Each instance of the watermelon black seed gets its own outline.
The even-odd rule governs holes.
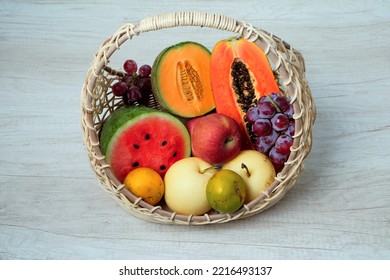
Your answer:
[[[172,156],[175,157],[177,156],[177,151],[175,151]]]
[[[150,138],[150,134],[146,134],[145,137],[146,140],[150,140],[151,136]]]
[[[165,165],[161,165],[160,168],[160,170],[165,170],[166,168],[166,166]]]
[[[133,146],[135,149],[139,149],[141,147],[137,144],[135,144]]]
[[[139,166],[139,162],[135,162],[132,164],[132,168],[133,166],[134,168]]]
[[[163,146],[165,146],[167,143],[168,142],[164,140],[161,144]]]

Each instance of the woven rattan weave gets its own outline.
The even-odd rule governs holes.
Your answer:
[[[314,123],[316,114],[314,102],[305,75],[305,65],[301,53],[276,36],[242,21],[238,21],[232,18],[217,14],[202,12],[178,12],[152,16],[134,24],[127,24],[119,28],[99,49],[87,74],[83,88],[81,104],[82,110],[82,125],[84,140],[90,163],[102,187],[117,202],[135,216],[150,221],[169,224],[202,225],[228,222],[248,217],[261,212],[278,202],[294,184],[303,170],[304,161],[312,148],[312,127]],[[101,152],[99,145],[99,134],[105,120],[113,110],[122,105],[121,99],[116,97],[112,94],[110,86],[122,73],[109,67],[109,60],[113,53],[117,51],[123,43],[146,32],[157,32],[161,29],[174,28],[186,28],[186,26],[209,28],[231,32],[255,42],[263,49],[270,61],[281,90],[290,97],[294,108],[294,116],[296,127],[293,148],[289,158],[282,171],[278,173],[272,185],[256,199],[245,205],[235,213],[229,214],[209,213],[201,216],[181,215],[172,212],[162,205],[151,206],[125,189],[123,185],[115,177]],[[148,106],[161,109],[159,105],[152,99]]]

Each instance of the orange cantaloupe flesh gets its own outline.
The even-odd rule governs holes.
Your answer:
[[[280,91],[269,62],[266,56],[260,47],[244,38],[238,37],[235,37],[217,42],[212,51],[211,62],[211,81],[215,104],[217,112],[227,115],[233,118],[239,125],[245,140],[243,144],[244,148],[252,148],[244,119],[247,109],[243,108],[239,102],[240,96],[235,91],[233,84],[233,79],[234,71],[232,71],[232,65],[236,62],[242,62],[248,71],[250,76],[250,80],[253,84],[254,94],[253,98],[254,102],[263,96],[272,93],[280,93]]]
[[[215,108],[214,98],[211,87],[211,77],[210,73],[211,61],[211,52],[205,47],[198,43],[187,41],[171,46],[163,50],[158,56],[153,64],[151,78],[153,92],[158,102],[167,110],[171,113],[182,117],[189,118],[203,115],[209,112]]]

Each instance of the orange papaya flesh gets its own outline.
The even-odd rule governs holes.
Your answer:
[[[217,112],[230,116],[238,123],[244,139],[243,148],[250,149],[252,146],[249,132],[247,131],[245,118],[246,112],[249,108],[257,105],[257,101],[263,96],[273,93],[280,93],[280,91],[267,57],[258,45],[243,38],[235,37],[220,41],[213,47],[211,58],[211,81],[215,104]]]

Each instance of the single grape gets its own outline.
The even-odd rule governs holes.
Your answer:
[[[284,134],[279,136],[275,143],[275,148],[277,153],[284,155],[289,155],[290,153],[290,149],[293,143],[293,139],[289,136]]]
[[[279,133],[272,129],[271,133],[268,134],[268,135],[257,137],[254,144],[254,148],[259,151],[265,154],[267,154],[269,151],[274,145],[279,136]]]
[[[148,77],[151,73],[152,68],[151,67],[150,65],[145,65],[147,64],[143,65],[138,69],[138,73],[140,77]]]
[[[258,113],[259,117],[262,118],[270,119],[275,115],[276,111],[275,107],[269,102],[262,102],[258,103]]]
[[[135,73],[137,71],[137,67],[138,67],[136,62],[134,60],[130,59],[124,62],[123,68],[127,73],[131,75]]]
[[[128,95],[129,101],[135,102],[136,101],[140,100],[142,96],[140,89],[136,86],[131,86],[128,91],[127,93]]]
[[[288,128],[285,132],[285,134],[291,137],[293,137],[295,133],[295,121],[292,119],[290,119]]]
[[[151,85],[151,81],[149,77],[141,77],[138,81],[137,85],[143,94],[149,94],[152,88]]]
[[[275,143],[280,134],[276,131],[272,129],[271,133],[268,135],[263,136],[259,137],[263,142],[270,145],[270,146],[274,146]]]
[[[112,85],[112,91],[115,96],[121,96],[125,95],[128,90],[128,86],[124,82],[120,81]]]
[[[280,95],[277,93],[271,93],[271,94],[263,96],[259,99],[258,103],[265,102],[271,102],[270,98],[271,100],[272,98],[272,101],[278,96]]]
[[[267,154],[268,152],[272,147],[272,145],[263,140],[263,137],[260,137],[255,140],[254,148],[258,151],[264,154]]]
[[[274,130],[279,131],[283,131],[287,129],[289,125],[289,119],[286,114],[281,113],[277,113],[271,120],[272,126]]]
[[[287,155],[283,155],[277,152],[275,147],[274,147],[269,151],[269,155],[268,156],[274,167],[277,172],[281,170],[288,157]]]
[[[277,95],[279,96],[275,96],[273,99],[275,103],[280,110],[283,113],[289,109],[289,100],[285,97],[282,95]]]
[[[258,107],[251,107],[247,110],[246,115],[246,119],[249,123],[253,124],[258,118],[259,120],[259,114]]]
[[[254,124],[253,122],[252,128],[252,132],[257,136],[264,136],[270,134],[272,130],[272,126],[269,120],[265,119],[257,119]]]

